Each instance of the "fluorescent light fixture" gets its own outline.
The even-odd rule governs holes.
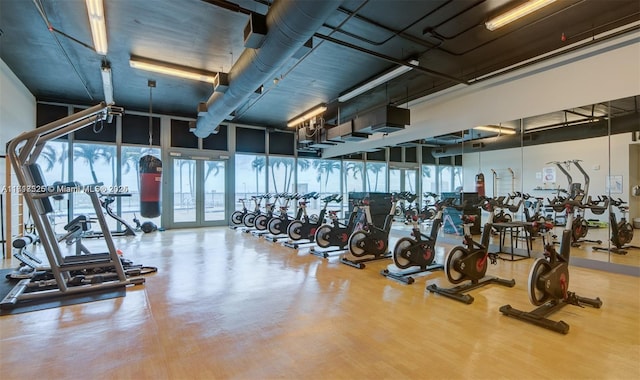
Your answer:
[[[163,74],[176,77],[193,80],[211,83],[214,84],[216,81],[216,77],[217,73],[199,71],[196,69],[175,65],[163,62],[155,61],[148,59],[132,57],[130,60],[130,67],[138,69]]]
[[[101,55],[106,55],[108,50],[105,16],[104,11],[103,0],[86,0],[87,9],[93,40],[95,51]]]
[[[113,92],[112,75],[111,68],[107,65],[103,65],[101,68],[101,75],[102,79],[104,96],[104,100],[107,105],[114,103]]]
[[[493,125],[486,125],[482,126],[478,126],[473,129],[478,130],[492,132],[500,134],[512,135],[516,134],[516,130],[508,127],[497,126]]]
[[[502,14],[486,22],[485,25],[488,30],[493,31],[503,26],[519,19],[548,5],[556,1],[554,0],[531,0]]]
[[[349,100],[359,95],[391,80],[413,69],[413,66],[419,66],[419,62],[416,60],[412,60],[408,62],[411,66],[407,65],[402,65],[378,77],[339,96],[338,99],[339,102],[344,102]]]
[[[327,110],[327,106],[325,105],[320,105],[308,111],[302,115],[293,119],[288,122],[287,127],[293,127],[303,123],[305,121],[316,116],[321,114]]]

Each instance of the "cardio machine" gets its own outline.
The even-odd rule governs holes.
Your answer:
[[[369,200],[364,198],[362,206],[365,216],[365,224],[363,229],[353,232],[349,238],[348,244],[349,250],[348,254],[359,259],[353,259],[344,255],[341,257],[340,262],[358,269],[365,269],[365,262],[389,258],[391,254],[388,249],[389,235],[392,225],[394,217],[397,200],[395,196],[391,197],[391,207],[389,212],[384,219],[383,226],[379,227],[375,225],[371,215]]]
[[[108,216],[122,224],[125,230],[117,231],[110,231],[110,235],[113,237],[126,236],[136,236],[135,229],[121,217],[114,212],[111,206],[115,201],[116,197],[129,197],[132,195],[128,193],[109,193],[105,194],[99,193],[100,204]],[[104,234],[101,232],[95,232],[91,230],[85,230],[82,238],[103,238]]]
[[[610,248],[598,247],[593,247],[593,251],[601,250],[623,255],[627,254],[627,249],[640,249],[640,247],[627,244],[633,240],[634,233],[632,224],[627,221],[626,214],[628,211],[628,207],[623,204],[628,203],[619,198],[616,200],[609,197],[609,204],[618,208],[622,215],[621,220],[618,222],[615,212],[611,208],[609,214],[611,233],[611,237],[610,241],[615,246]]]
[[[589,202],[582,204],[583,200],[588,199],[588,195],[590,179],[588,175],[580,164],[580,160],[570,160],[563,162],[549,162],[555,164],[563,173],[567,178],[569,185],[569,191],[568,200],[578,201],[579,203],[572,207],[570,211],[576,215],[571,215],[572,225],[566,224],[571,228],[572,236],[572,246],[579,247],[582,242],[601,244],[602,240],[590,240],[585,238],[588,232],[588,223],[583,214],[585,208],[591,208],[594,213],[601,214],[606,210],[606,207],[599,207],[595,206]],[[568,167],[572,164],[581,172],[584,178],[584,189],[582,189],[579,183],[574,183],[570,174],[563,166],[563,164]]]
[[[284,245],[291,248],[297,249],[300,245],[300,241],[304,239],[308,241],[309,244],[314,243],[315,235],[316,231],[324,222],[329,202],[341,203],[343,197],[336,194],[332,194],[322,199],[324,204],[318,217],[314,219],[308,216],[306,210],[306,206],[307,202],[304,200],[300,202],[300,206],[302,209],[302,217],[291,222],[287,230],[287,233],[292,242],[285,242]],[[312,198],[316,199],[320,196],[316,193]]]
[[[572,237],[573,208],[580,206],[581,201],[575,200],[565,200],[563,203],[567,210],[568,220],[561,241],[560,252],[556,251],[550,237],[552,225],[550,224],[545,226],[547,237],[545,247],[544,258],[537,259],[531,269],[528,282],[528,289],[529,299],[532,304],[538,307],[532,311],[527,312],[516,309],[507,304],[499,308],[502,314],[563,334],[567,334],[569,330],[569,325],[563,321],[553,321],[546,317],[568,305],[582,306],[587,305],[597,308],[602,307],[602,301],[598,298],[593,299],[582,297],[568,290],[569,286],[569,270],[570,252]]]
[[[270,219],[267,224],[267,228],[271,235],[268,239],[274,242],[280,239],[289,237],[286,235],[289,225],[295,220],[299,220],[302,216],[303,209],[299,204],[295,217],[292,219],[288,213],[288,205],[290,201],[294,199],[297,200],[302,199],[305,201],[312,198],[316,193],[309,193],[302,195],[295,193],[285,197],[285,201],[283,205],[280,206],[280,212],[279,216]]]
[[[413,275],[424,272],[428,272],[443,268],[443,264],[435,263],[435,246],[439,230],[442,224],[442,216],[443,210],[447,203],[451,203],[451,199],[438,202],[434,205],[436,212],[431,225],[431,231],[429,236],[421,232],[419,223],[419,219],[416,215],[412,219],[413,229],[412,227],[411,237],[404,237],[398,240],[395,245],[393,251],[393,258],[394,264],[390,264],[388,267],[380,272],[384,276],[399,281],[406,284],[413,284],[415,281]]]
[[[338,211],[334,210],[328,211],[330,223],[321,225],[315,232],[314,239],[317,245],[321,249],[316,249],[315,247],[311,247],[309,252],[314,255],[325,258],[343,253],[346,249],[349,239],[355,228],[357,222],[360,218],[363,211],[359,204],[354,204],[354,207],[346,224],[341,222],[338,216]]]
[[[445,261],[444,269],[447,279],[453,284],[459,284],[464,281],[468,281],[468,283],[449,288],[443,288],[433,284],[428,285],[426,289],[430,291],[470,305],[474,300],[473,296],[463,293],[490,284],[496,284],[509,287],[515,286],[515,279],[507,280],[492,276],[486,276],[486,272],[488,267],[488,263],[497,264],[497,254],[493,254],[488,252],[489,243],[492,227],[491,223],[486,223],[483,229],[480,243],[474,241],[469,228],[474,224],[475,216],[463,215],[464,242],[465,246],[456,246],[449,252]]]
[[[240,202],[242,206],[240,210],[237,210],[232,213],[230,217],[229,223],[229,227],[234,229],[241,225],[243,221],[243,217],[249,212],[246,206],[245,202],[245,198],[241,198],[237,200]]]

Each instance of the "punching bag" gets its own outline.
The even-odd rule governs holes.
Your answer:
[[[485,196],[485,182],[483,173],[478,173],[475,177],[476,187],[476,191],[478,194],[478,196]]]
[[[140,185],[140,215],[146,218],[154,218],[161,215],[161,199],[162,163],[160,159],[150,155],[145,155],[139,159]]]

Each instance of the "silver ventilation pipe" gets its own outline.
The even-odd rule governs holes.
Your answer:
[[[264,83],[273,78],[279,68],[305,44],[322,25],[329,16],[341,5],[342,1],[338,0],[306,1],[286,0],[276,0],[266,15],[267,32],[260,49],[245,49],[229,72],[228,77],[229,85],[225,93],[214,92],[206,103],[207,107],[199,113],[194,134],[200,138],[204,138],[215,132],[219,124],[237,108],[242,105],[255,90]]]

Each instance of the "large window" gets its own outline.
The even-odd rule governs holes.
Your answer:
[[[102,184],[109,192],[116,186],[117,167],[116,146],[112,145],[91,143],[74,143],[72,152],[73,156],[73,180],[85,186],[89,185]],[[75,193],[73,196],[73,203],[74,217],[81,215],[86,215],[91,217],[95,217],[95,212],[89,196],[82,193]],[[106,217],[110,229],[115,230],[117,227],[117,221],[112,218]],[[115,208],[115,203],[110,207]]]
[[[393,193],[398,192],[400,192],[402,188],[402,170],[400,169],[396,169],[390,168],[389,171],[389,192]]]

